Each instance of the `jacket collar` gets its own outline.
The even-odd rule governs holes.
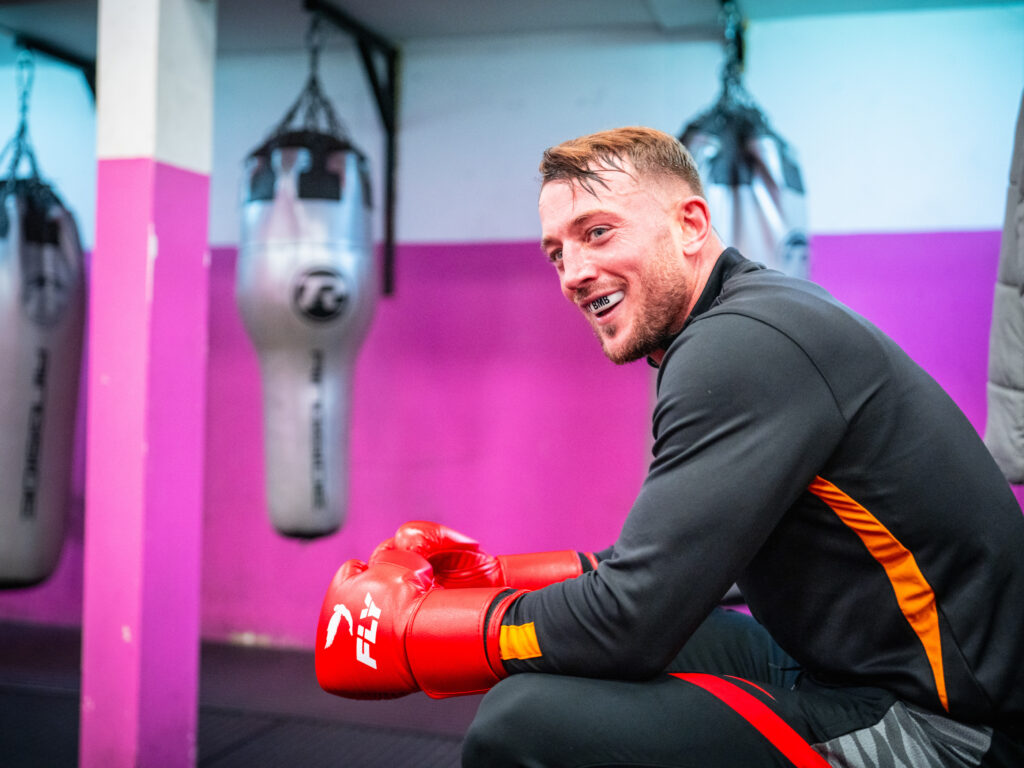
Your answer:
[[[728,247],[720,256],[697,302],[683,326],[684,328],[697,317],[713,307],[718,301],[725,281],[737,273],[758,269],[763,267],[744,258],[736,248]]]
[[[725,249],[719,257],[693,309],[680,330],[680,334],[694,319],[707,311],[717,304],[724,284],[732,276],[739,273],[764,268],[763,266],[750,261],[743,257],[737,249],[730,247]],[[660,367],[648,357],[648,363],[655,368]],[[676,333],[673,340],[680,335]]]

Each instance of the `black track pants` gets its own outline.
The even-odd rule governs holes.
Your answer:
[[[757,768],[773,766],[913,768],[980,764],[992,738],[988,730],[967,728],[919,710],[909,710],[886,691],[870,688],[827,689],[798,680],[799,670],[756,621],[743,614],[716,609],[661,677],[639,683],[528,673],[514,675],[499,683],[483,700],[464,742],[463,768],[578,768],[604,766],[633,766],[687,768]]]

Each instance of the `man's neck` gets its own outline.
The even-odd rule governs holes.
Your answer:
[[[675,332],[680,332],[693,313],[705,290],[719,260],[726,248],[716,236],[709,239],[698,255],[694,257],[696,261],[694,265],[695,280],[686,311]],[[648,362],[655,367],[659,367],[667,350],[659,349],[652,352],[648,357]]]

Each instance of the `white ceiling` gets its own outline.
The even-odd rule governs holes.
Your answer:
[[[598,30],[637,31],[683,37],[707,37],[717,35],[720,0],[326,0],[395,44],[426,38]],[[272,50],[302,49],[310,16],[303,10],[303,0],[218,0],[218,53],[224,54]],[[0,33],[19,33],[49,42],[63,50],[86,59],[95,59],[97,0],[0,0]],[[1012,4],[1011,0],[762,0],[738,0],[742,15],[751,20],[794,16]],[[325,36],[324,45],[347,44],[347,36]]]

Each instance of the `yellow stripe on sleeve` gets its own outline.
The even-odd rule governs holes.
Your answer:
[[[538,641],[534,622],[521,625],[503,625],[500,629],[500,654],[502,660],[519,659],[521,660],[535,658],[542,656]]]

